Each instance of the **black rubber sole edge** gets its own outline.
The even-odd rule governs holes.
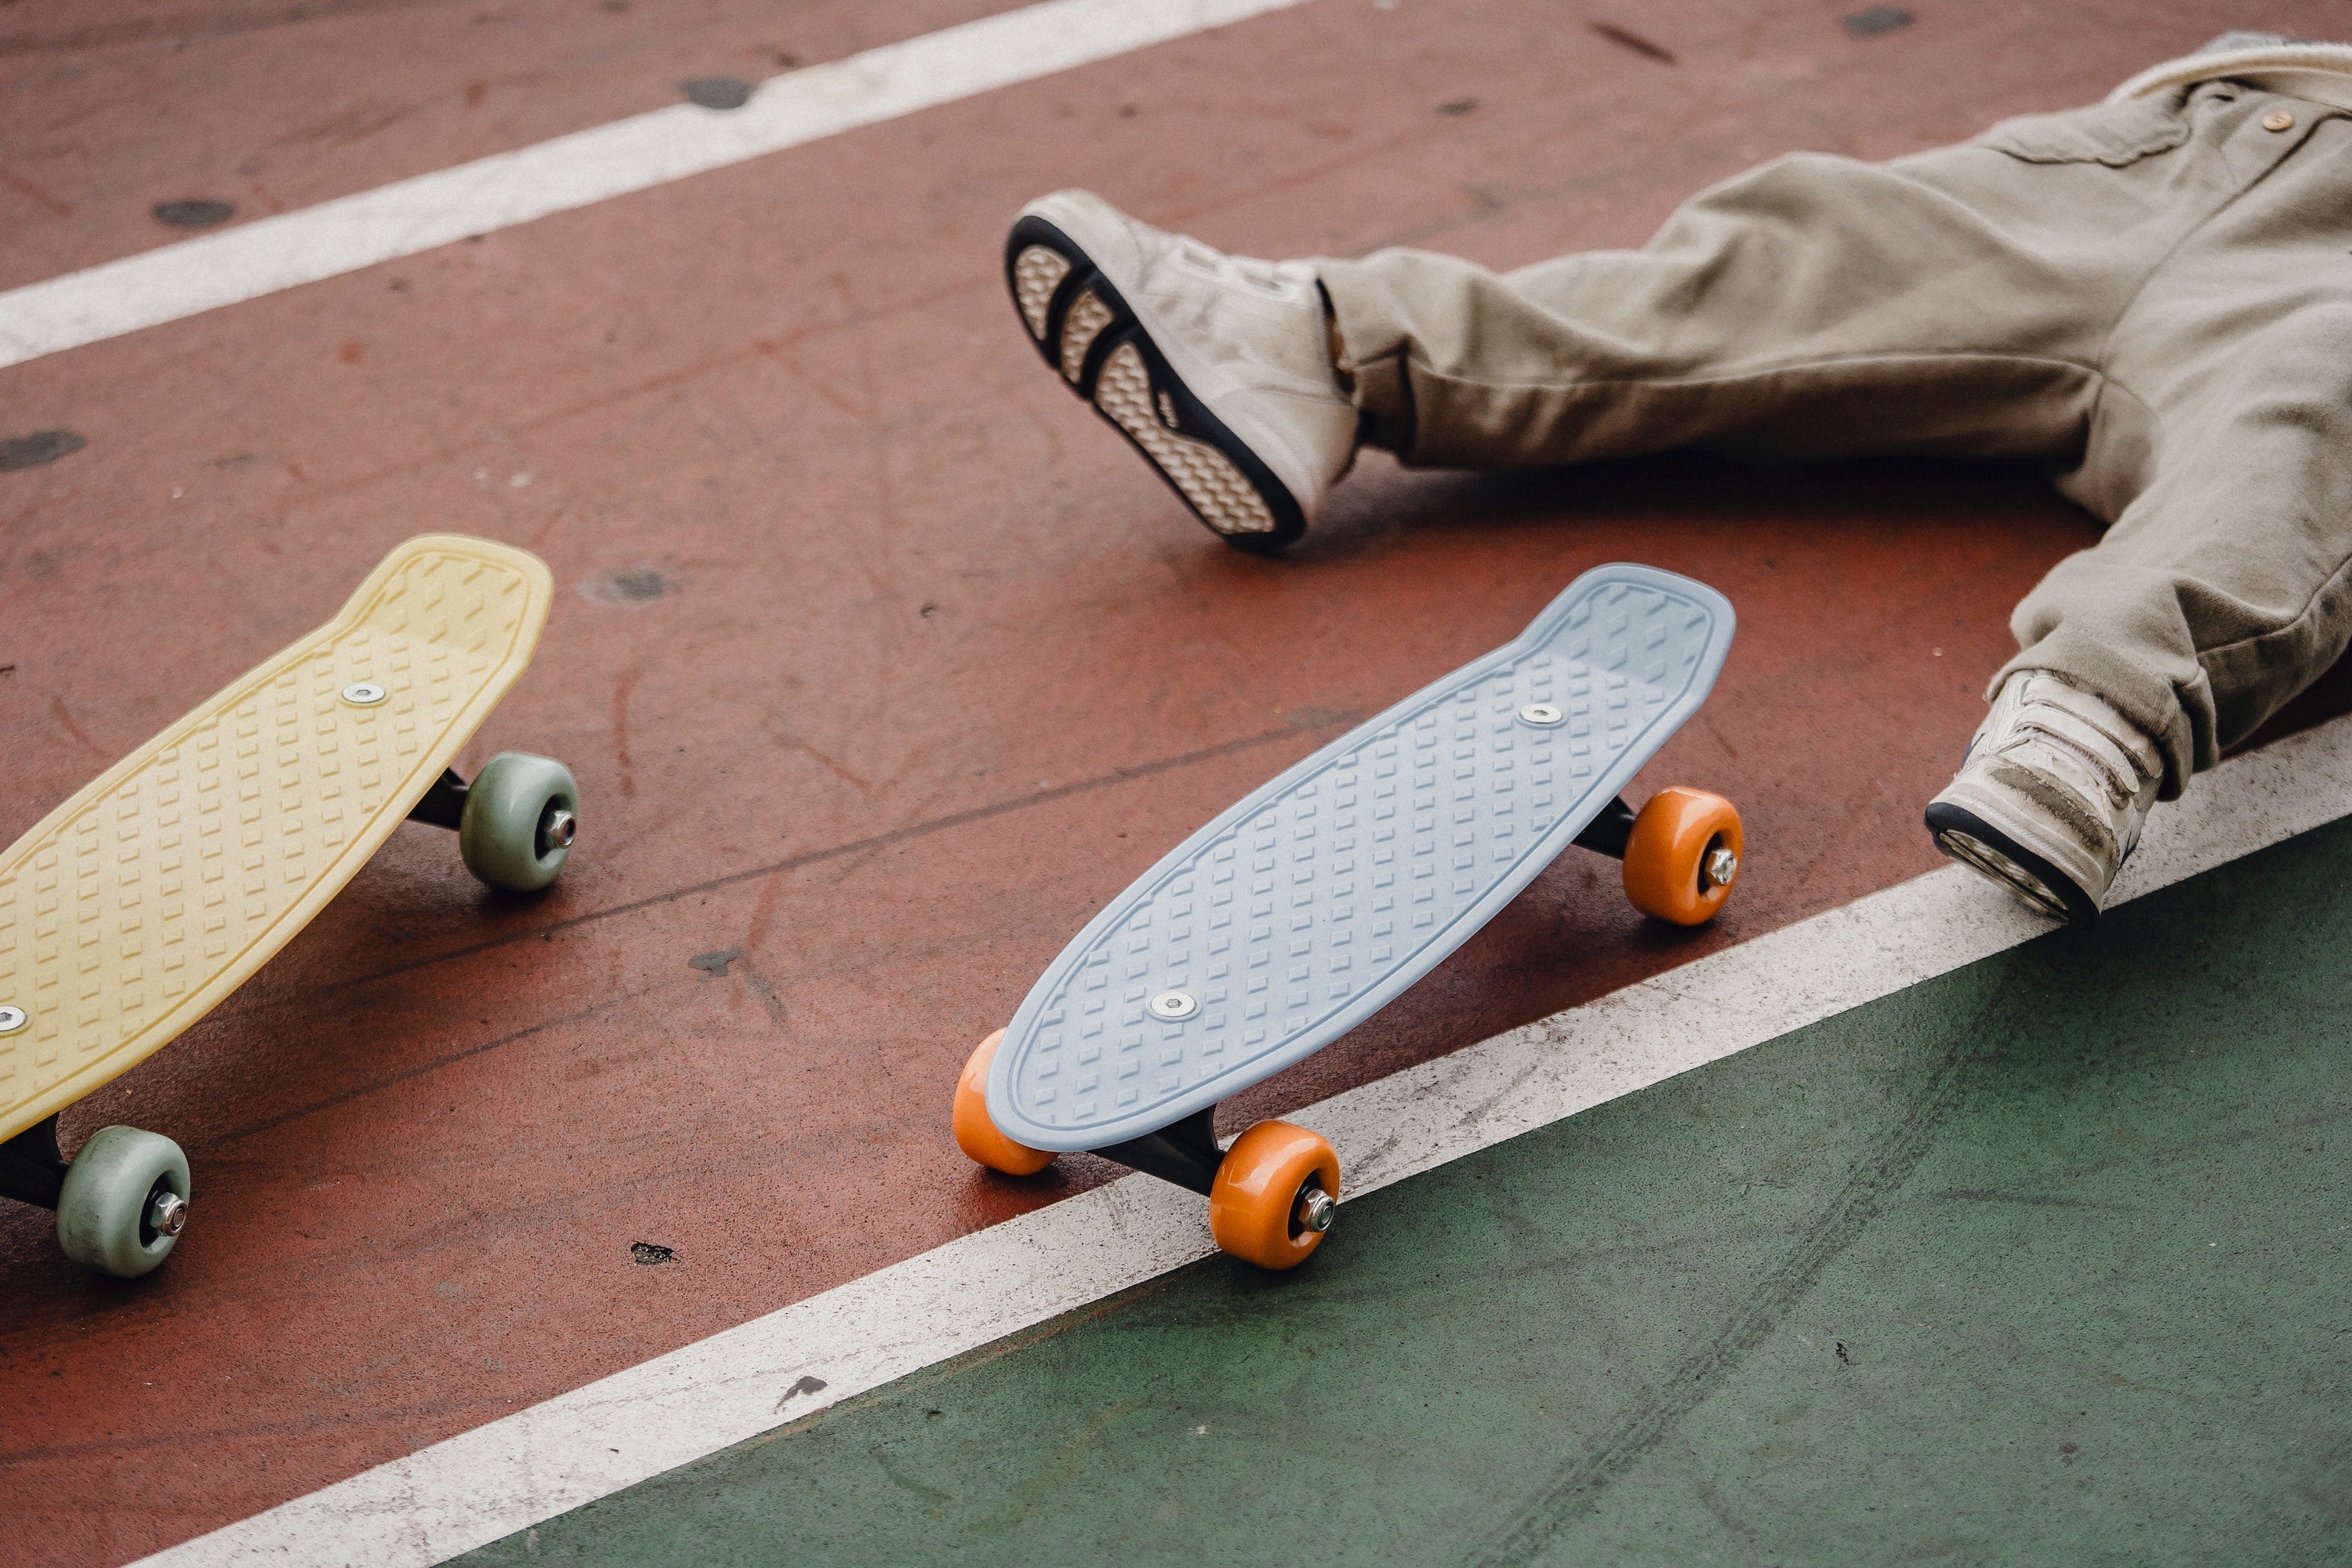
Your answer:
[[[1966,865],[1967,858],[1954,852],[1945,842],[1946,833],[1958,831],[1993,848],[2035,876],[2064,903],[2069,923],[2086,926],[2096,923],[2101,909],[2079,885],[2047,860],[2017,843],[2014,839],[1963,807],[1939,801],[1928,804],[1924,820],[1939,850]]]
[[[1049,221],[1033,215],[1017,219],[1009,235],[1004,256],[1005,281],[1024,336],[1030,335],[1027,320],[1021,310],[1016,269],[1019,255],[1034,246],[1053,250],[1070,265],[1049,302],[1044,336],[1031,340],[1054,374],[1066,385],[1058,349],[1068,309],[1083,291],[1092,291],[1114,316],[1090,344],[1078,381],[1072,390],[1126,441],[1213,534],[1234,547],[1255,553],[1273,553],[1297,541],[1306,531],[1306,518],[1293,495],[1264,462],[1204,405],[1176,374],[1116,289],[1074,240]],[[1228,533],[1214,528],[1145,447],[1095,402],[1096,380],[1105,360],[1123,342],[1135,344],[1143,359],[1156,407],[1164,398],[1177,415],[1175,433],[1214,447],[1253,487],[1276,522],[1273,531],[1257,533]]]

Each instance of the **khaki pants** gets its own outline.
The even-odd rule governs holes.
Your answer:
[[[1969,143],[1875,165],[1811,153],[1782,158],[1696,197],[1642,251],[1575,255],[1499,276],[1456,258],[1401,249],[1318,265],[1369,439],[1416,465],[1479,468],[1550,465],[1690,447],[1780,460],[1898,452],[2042,458],[2065,493],[2111,523],[2101,542],[2060,563],[2015,610],[2016,668],[2049,668],[2106,698],[2155,738],[2167,762],[2167,797],[2334,661],[2352,634],[2352,126],[2339,110],[2225,81],[2005,124]]]

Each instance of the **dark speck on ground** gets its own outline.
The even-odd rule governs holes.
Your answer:
[[[85,447],[87,439],[76,432],[64,429],[47,429],[16,437],[0,438],[0,472],[16,471],[45,465]]]
[[[1895,7],[1882,5],[1870,7],[1842,16],[1842,25],[1850,35],[1858,38],[1868,38],[1906,27],[1915,20],[1913,13]]]
[[[677,584],[651,566],[593,574],[582,582],[580,591],[584,596],[600,603],[626,605],[650,603],[665,596],[676,588]]]
[[[235,215],[234,204],[215,199],[192,198],[158,203],[152,209],[152,216],[161,222],[176,227],[192,228],[209,227],[226,221]]]
[[[752,84],[740,79],[730,77],[702,77],[687,79],[680,84],[680,91],[687,100],[706,109],[726,110],[740,109],[748,102],[753,91]]]

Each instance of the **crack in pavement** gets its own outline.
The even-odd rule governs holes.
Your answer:
[[[374,983],[430,966],[577,927],[817,864],[871,852],[1063,799],[1139,780],[1318,731],[1353,727],[1359,715],[1346,712],[1321,715],[1312,721],[1292,724],[1156,761],[1118,768],[1099,775],[911,825],[862,839],[814,850],[574,917],[521,930],[320,987],[314,994],[323,994]]]

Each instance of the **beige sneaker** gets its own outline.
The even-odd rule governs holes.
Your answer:
[[[2064,921],[2094,921],[2120,866],[2134,848],[2163,774],[2156,745],[2105,700],[2048,671],[2021,670],[2004,682],[1953,781],[1927,808],[1926,823],[1941,850],[1993,880],[2030,906]]]
[[[1013,227],[1005,253],[1008,284],[1032,341],[1069,385],[1127,437],[1206,525],[1233,543],[1276,549],[1297,539],[1354,455],[1359,416],[1336,380],[1323,295],[1309,265],[1234,258],[1137,221],[1087,191],[1063,191],[1029,204]]]

